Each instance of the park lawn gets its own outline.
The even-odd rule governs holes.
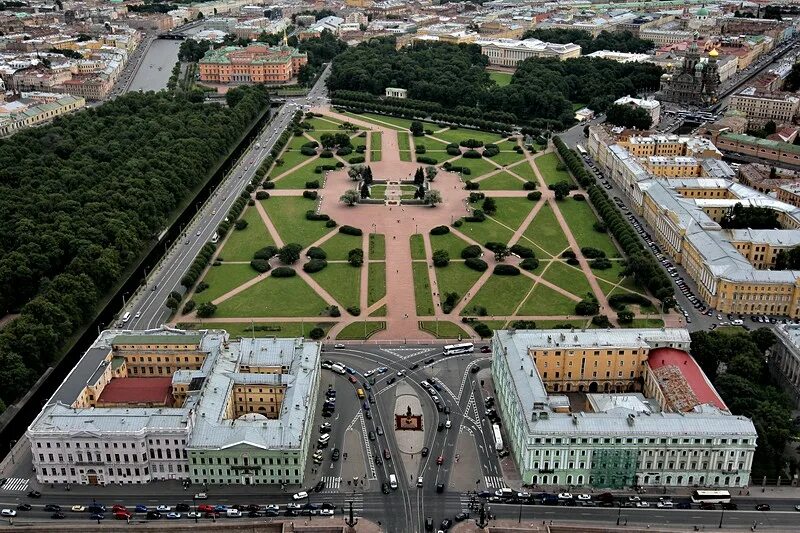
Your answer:
[[[345,156],[339,156],[346,159],[354,156],[355,155],[359,155],[356,149],[360,146],[364,146],[366,151],[366,146],[367,142],[366,140],[366,136],[362,137],[360,136],[356,136],[350,139],[351,143],[351,147],[353,152],[349,155]]]
[[[513,235],[513,231],[488,218],[482,222],[470,222],[464,221],[464,224],[458,229],[463,233],[482,245],[488,242],[501,242],[507,244]]]
[[[434,310],[431,287],[428,275],[428,267],[426,263],[420,262],[414,262],[412,265],[413,271],[414,289],[417,315],[422,316],[430,316],[434,314]]]
[[[329,263],[327,267],[318,272],[309,275],[336,300],[342,307],[342,312],[349,307],[360,307],[360,284],[361,268],[354,267],[349,264],[343,263]]]
[[[537,285],[516,314],[520,316],[537,316],[560,315],[574,315],[576,302],[542,284]]]
[[[259,213],[255,207],[248,207],[240,219],[248,222],[248,226],[242,230],[231,229],[222,249],[218,255],[226,261],[251,261],[255,252],[263,247],[274,244],[273,240],[268,232],[266,227]]]
[[[461,300],[480,277],[483,274],[468,267],[462,262],[452,262],[446,267],[435,268],[439,293],[440,302],[445,301],[445,293],[456,292]]]
[[[387,306],[388,305],[384,304],[368,315],[371,317],[385,317],[387,313]]]
[[[452,233],[448,233],[443,235],[429,235],[432,251],[434,252],[441,249],[447,251],[451,260],[461,258],[461,251],[469,244],[459,237]]]
[[[559,261],[551,261],[550,265],[545,271],[542,277],[546,280],[581,298],[587,297],[587,293],[594,295],[588,280],[582,271],[575,267],[571,266]]]
[[[412,260],[425,260],[425,251],[423,238],[421,234],[414,234],[410,236],[410,241]]]
[[[385,260],[385,234],[373,234],[375,233],[369,235],[369,260]]]
[[[316,117],[308,119],[305,119],[301,122],[305,122],[309,124],[316,130],[332,130],[338,132],[343,130],[338,127],[343,123],[338,120],[328,116],[323,117]]]
[[[369,307],[381,299],[386,295],[386,264],[382,262],[378,263],[369,263],[368,268],[368,298],[367,303]]]
[[[558,255],[568,247],[568,242],[551,208],[549,203],[545,203],[534,218],[531,223],[525,231],[520,243],[524,243],[524,239],[529,241],[537,246],[552,256]]]
[[[316,206],[316,201],[300,197],[275,197],[261,201],[264,208],[284,243],[299,243],[305,248],[332,230],[325,226],[326,221],[312,221],[306,220],[305,215],[308,210],[314,210]]]
[[[398,142],[398,150],[402,152],[411,150],[410,145],[410,134],[406,132],[397,132]]]
[[[520,163],[506,168],[510,170],[521,177],[527,180],[536,183],[538,188],[539,183],[536,175],[533,169],[530,164],[527,160],[524,160]]]
[[[553,152],[537,157],[534,161],[540,173],[543,177],[547,185],[554,184],[563,181],[569,182],[570,184],[574,183],[568,171],[564,170],[558,170],[557,167],[561,162],[556,153]]]
[[[386,323],[382,321],[362,321],[352,323],[342,329],[336,337],[337,340],[365,340],[367,339],[376,333],[385,329],[386,327]]]
[[[655,318],[634,318],[631,324],[624,324],[620,327],[629,328],[660,328],[664,326],[663,320]],[[735,333],[744,332],[741,328],[740,331],[736,331]]]
[[[460,315],[472,315],[471,310],[476,306],[484,307],[487,311],[488,315],[509,316],[513,314],[516,308],[528,292],[533,281],[524,275],[512,276],[505,276],[491,275],[476,294],[471,299],[462,311]]]
[[[627,289],[630,291],[637,292],[642,294],[646,294],[646,289],[641,285],[637,282],[634,276],[626,276],[622,281],[620,287]]]
[[[306,189],[306,183],[314,181],[318,182],[321,188],[324,184],[324,174],[314,172],[315,167],[321,164],[329,164],[321,161],[333,161],[329,160],[316,159],[305,165],[299,166],[292,170],[286,175],[278,179],[274,179],[275,189]],[[277,172],[275,171],[284,167],[277,167],[273,172],[275,177],[284,171],[281,170]]]
[[[621,274],[626,267],[624,261],[611,261],[612,267],[608,269],[591,269],[597,278],[603,279],[615,285],[619,283],[623,279]]]
[[[601,233],[594,230],[593,225],[597,220],[591,208],[586,201],[577,201],[571,198],[567,198],[556,203],[558,208],[566,220],[567,224],[580,247],[592,247],[604,251],[609,258],[615,258],[621,256],[607,233]]]
[[[210,267],[202,281],[210,286],[204,291],[194,294],[192,298],[198,303],[210,302],[257,276],[259,274],[248,264],[223,264]]]
[[[504,86],[510,84],[513,77],[513,73],[501,72],[489,72],[489,77],[499,86]]]
[[[376,162],[381,160],[382,142],[382,132],[377,131],[375,132],[371,132],[371,141],[370,139],[371,146],[370,161]]]
[[[192,330],[207,329],[221,326],[227,331],[231,339],[259,337],[295,337],[308,336],[312,328],[321,328],[326,334],[335,323],[329,322],[317,322],[313,321],[283,322],[274,322],[270,323],[258,322],[227,322],[223,325],[211,322],[178,323],[178,327]]]
[[[497,207],[496,213],[491,217],[499,222],[509,227],[513,230],[517,230],[536,204],[524,197],[499,197],[495,199]]]
[[[367,113],[358,114],[350,112],[346,112],[342,114],[350,117],[382,126],[390,129],[401,130],[408,130],[410,127],[411,120],[377,114]]]
[[[480,191],[499,190],[522,190],[523,182],[516,177],[504,171],[480,181]]]
[[[572,107],[573,111],[577,111],[587,106],[586,105],[585,103],[575,102],[577,103],[572,103]]]
[[[516,153],[518,152],[512,150],[508,151],[502,151],[489,159],[499,165],[506,167],[518,162],[524,159],[524,155]]]
[[[215,316],[219,318],[240,317],[244,318],[257,317],[317,317],[326,309],[327,305],[305,281],[298,276],[286,278],[276,278],[268,275],[261,281],[219,304]]]
[[[604,280],[600,278],[595,278],[602,291],[608,297],[616,287],[616,285]],[[595,272],[597,271],[592,271]]]
[[[475,159],[460,157],[452,162],[453,166],[459,166],[469,168],[471,172],[470,174],[464,176],[464,180],[471,180],[478,177],[493,171],[498,170],[498,167],[489,162],[489,160],[482,158]]]
[[[301,145],[308,141],[304,138],[294,138],[291,142],[287,150],[280,155],[280,159],[283,161],[283,165],[276,167],[280,172],[284,172],[297,166],[315,156],[306,156],[300,152],[300,146],[294,147],[291,144],[300,141],[299,144]]]
[[[436,137],[446,142],[460,144],[461,141],[471,139],[481,141],[485,144],[496,143],[501,141],[505,138],[498,134],[479,130],[464,128],[452,129],[454,128],[449,128],[449,129],[436,133]]]
[[[349,235],[342,233],[338,233],[327,240],[320,247],[326,252],[328,261],[332,261],[347,260],[349,251],[356,248],[362,248],[363,244],[363,237]]]
[[[427,332],[439,339],[455,339],[459,338],[464,339],[469,338],[471,335],[455,323],[443,320],[436,321],[419,321],[419,329]]]
[[[378,199],[385,198],[387,186],[385,185],[370,185],[370,198],[374,199]]]
[[[423,136],[421,137],[413,137],[415,148],[423,146],[429,151],[440,151],[445,152],[447,144],[427,136]]]

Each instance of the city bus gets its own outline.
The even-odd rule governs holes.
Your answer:
[[[578,152],[581,156],[586,156],[587,154],[587,152],[585,148],[580,144],[576,144],[576,148]]]
[[[700,503],[723,504],[730,503],[731,499],[731,496],[729,492],[725,490],[694,490],[691,497],[693,503]]]
[[[493,431],[495,442],[495,447],[496,451],[500,451],[504,449],[504,445],[501,434],[500,427],[498,424],[493,424]]]
[[[474,352],[474,343],[461,343],[459,344],[449,345],[445,345],[443,349],[443,355],[446,356],[470,353]]]

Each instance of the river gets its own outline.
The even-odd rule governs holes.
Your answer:
[[[156,39],[152,43],[142,61],[140,66],[129,87],[129,91],[157,91],[165,89],[173,68],[178,58],[178,53],[181,41],[173,40]]]

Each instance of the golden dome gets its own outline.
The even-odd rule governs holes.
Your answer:
[[[712,49],[709,53],[709,57],[718,57],[719,54],[716,49]]]

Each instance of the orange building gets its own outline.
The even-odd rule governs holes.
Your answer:
[[[246,47],[228,46],[213,50],[209,50],[199,63],[200,80],[204,82],[230,84],[262,83],[269,84],[286,84],[296,77],[301,66],[307,64],[307,55],[294,48],[285,45],[274,47],[258,44],[253,44]]]

